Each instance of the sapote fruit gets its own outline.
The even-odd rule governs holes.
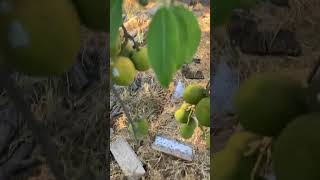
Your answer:
[[[206,98],[201,99],[199,103],[196,106],[195,115],[198,121],[199,125],[206,126],[206,127],[210,127],[210,97],[206,97]]]
[[[121,55],[126,57],[131,58],[134,52],[133,46],[129,43],[127,43],[125,47],[123,49],[121,53]]]
[[[213,172],[213,179],[222,180],[249,180],[250,178],[251,172],[254,167],[256,160],[256,155],[246,156],[243,155],[238,153],[238,152],[233,149],[227,148],[226,148],[221,151],[213,155],[213,158],[211,168]],[[261,178],[256,176],[255,180],[260,180]]]
[[[62,0],[49,1],[49,0],[12,0],[7,2],[7,6],[3,7],[9,12],[5,14],[2,8],[0,15],[0,33],[0,48],[3,53],[4,58],[7,64],[11,65],[19,71],[31,75],[47,76],[54,75],[60,75],[64,73],[76,62],[76,58],[80,47],[80,20],[72,3],[68,1]]]
[[[136,73],[137,73],[135,68],[134,65],[129,58],[120,56],[114,61],[111,67],[112,81],[116,84],[122,86],[126,86],[130,85],[134,81]]]
[[[285,126],[295,117],[305,112],[306,108],[304,97],[304,90],[300,82],[292,79],[280,73],[262,73],[251,77],[241,86],[235,97],[235,112],[241,124],[245,129],[257,134],[267,136],[277,136]]]
[[[139,0],[139,4],[142,6],[144,6],[148,5],[149,1],[150,0]]]
[[[73,0],[73,2],[77,10],[81,20],[83,24],[92,29],[96,31],[103,32],[107,32],[108,30],[107,25],[108,27],[109,13],[108,15],[109,5],[109,1],[105,0],[96,0],[92,1],[88,0]]]
[[[249,146],[248,146],[250,142],[260,139],[258,138],[260,137],[255,134],[247,131],[239,131],[241,132],[236,132],[229,138],[227,143],[226,146],[227,147],[236,151],[240,153],[242,153],[248,150]]]
[[[194,84],[190,84],[192,85],[187,86],[183,94],[183,98],[187,103],[195,105],[203,98],[206,96],[206,90],[202,86]]]
[[[191,110],[187,108],[191,107],[190,106],[190,104],[184,103],[183,103],[180,108],[176,111],[174,115],[177,122],[181,123],[185,123],[184,124],[188,122],[189,114],[190,116]]]
[[[148,135],[148,131],[149,127],[148,123],[146,119],[140,119],[142,120],[137,120],[133,122],[136,129],[135,134],[135,135],[137,139],[141,139],[147,136]],[[134,133],[131,123],[128,128],[131,133],[134,134]]]
[[[187,124],[181,124],[180,129],[180,134],[184,139],[188,139],[192,137],[193,134],[196,127],[196,122],[192,119],[194,118],[190,118],[189,123]]]
[[[149,69],[150,67],[148,59],[147,48],[143,47],[144,48],[140,48],[137,52],[133,52],[132,59],[133,62],[135,66],[138,71],[145,71]]]
[[[254,6],[257,2],[257,0],[230,0],[226,1],[220,0],[213,0],[213,2],[211,2],[211,8],[213,11],[213,26],[215,27],[224,25],[228,23],[232,14],[234,9],[240,8],[244,9],[248,9]]]
[[[320,170],[319,172],[320,164],[320,140],[319,136],[320,124],[320,113],[313,113],[300,116],[294,119],[281,133],[275,143],[274,148],[272,155],[274,162],[274,169],[277,180],[320,180]]]

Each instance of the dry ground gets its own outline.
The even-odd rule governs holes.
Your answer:
[[[124,101],[128,106],[132,115],[138,117],[147,118],[150,126],[148,139],[138,145],[127,131],[127,121],[125,115],[120,115],[113,118],[114,138],[120,136],[126,139],[134,150],[144,165],[147,173],[143,179],[152,179],[156,180],[165,179],[209,179],[209,150],[205,143],[200,136],[200,131],[198,128],[193,137],[189,140],[183,140],[179,135],[179,127],[173,116],[175,111],[182,103],[182,99],[172,99],[172,95],[175,87],[178,81],[184,82],[184,87],[191,83],[197,83],[205,86],[209,80],[210,76],[210,12],[209,7],[203,7],[199,5],[193,9],[195,13],[202,14],[198,17],[202,32],[201,43],[197,53],[196,57],[200,59],[200,64],[193,64],[189,65],[192,70],[199,70],[203,72],[205,78],[201,80],[191,80],[184,78],[180,71],[176,75],[172,84],[167,90],[161,88],[159,84],[155,78],[154,73],[150,70],[144,73],[139,73],[134,84],[127,88],[118,88]],[[171,156],[152,150],[151,146],[157,134],[163,135],[167,137],[181,141],[192,145],[195,150],[195,159],[191,162],[187,162]],[[132,14],[138,14],[141,20],[135,24],[134,21],[129,19],[128,28],[133,34],[137,31],[146,32],[147,28],[145,24],[149,23],[150,19],[146,18],[143,12],[156,6],[156,3],[152,3],[145,9],[138,9],[133,13],[132,7],[134,7],[135,1],[129,0],[126,3],[126,7],[131,7],[125,9],[129,12],[129,17],[135,18]],[[113,159],[111,162],[111,173],[110,178],[114,180],[126,179],[119,167]],[[117,103],[111,102],[111,107],[115,105]]]

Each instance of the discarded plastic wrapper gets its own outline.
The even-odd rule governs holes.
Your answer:
[[[188,145],[181,143],[171,139],[166,138],[161,136],[157,136],[154,143],[152,144],[152,148],[156,150],[160,151],[164,153],[169,154],[174,156],[188,161],[192,161],[193,159],[193,155],[194,153],[192,147]]]
[[[184,89],[184,85],[180,80],[177,85],[174,93],[173,96],[174,99],[177,99],[183,96]]]

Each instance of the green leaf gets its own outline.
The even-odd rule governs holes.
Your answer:
[[[116,42],[117,37],[119,33],[119,28],[122,23],[122,4],[123,0],[110,0],[110,47],[114,47]]]
[[[178,48],[180,44],[178,40],[178,27],[176,19],[173,13],[166,7],[161,7],[156,13],[153,17],[149,27],[148,38],[148,42],[147,46],[148,50],[149,62],[156,75],[157,78],[161,85],[166,88],[168,87],[176,70],[176,61],[178,57],[179,50]]]
[[[173,8],[172,6],[172,11],[175,15],[177,20],[179,32],[180,44],[179,48],[179,52],[182,58],[178,60],[177,65],[177,69],[179,69],[183,64],[192,62],[192,59],[197,50],[200,43],[201,35],[201,30],[199,26],[197,18],[196,18],[192,12],[182,6],[174,6]]]

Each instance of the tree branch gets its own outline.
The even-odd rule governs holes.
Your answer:
[[[131,125],[134,132],[135,139],[136,137],[137,139],[136,134],[136,129],[135,124],[134,124],[130,114],[126,106],[122,100],[119,93],[117,91],[112,83],[111,84],[110,86],[112,91],[119,102],[128,120]]]
[[[124,46],[125,46],[129,38],[134,44],[133,48],[137,50],[139,50],[139,46],[138,42],[137,42],[133,39],[135,38],[131,36],[123,24],[121,25],[123,26],[121,26],[124,32],[125,41]]]

